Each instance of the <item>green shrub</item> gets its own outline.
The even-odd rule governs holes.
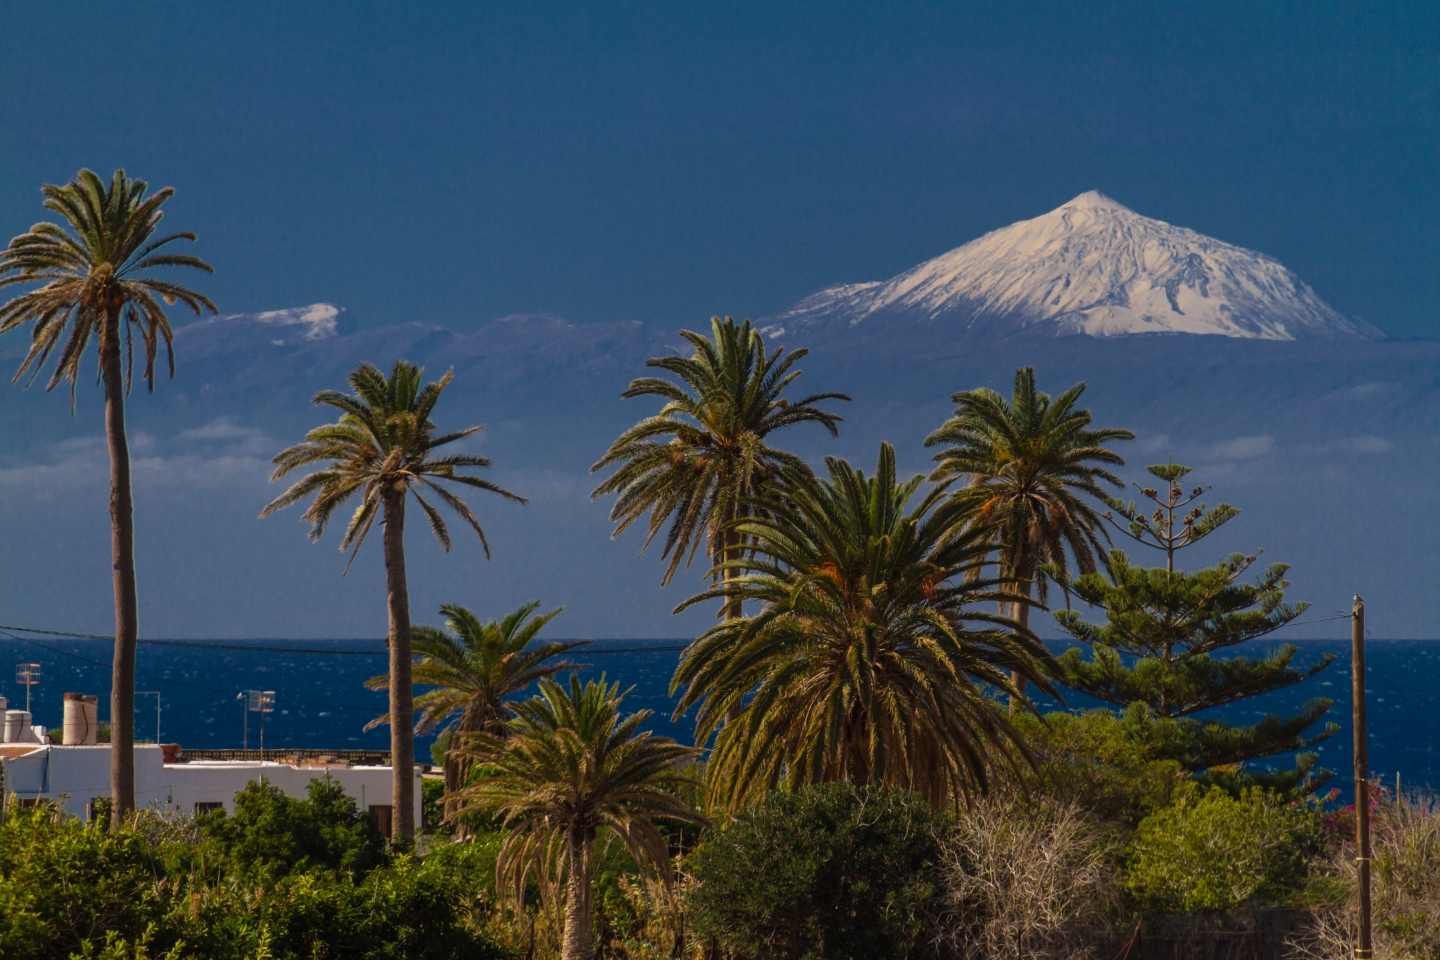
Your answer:
[[[1037,770],[1019,763],[1025,792],[1049,796],[1062,803],[1075,803],[1102,818],[1135,824],[1152,811],[1168,806],[1175,788],[1185,781],[1185,774],[1174,756],[1183,750],[1189,739],[1173,720],[1156,719],[1141,703],[1121,714],[1104,708],[1074,712],[1052,711],[1042,719],[1028,713],[1012,717],[1037,761]]]
[[[385,842],[368,815],[358,810],[355,802],[336,781],[328,777],[310,781],[307,801],[292,799],[265,780],[253,781],[235,796],[235,811],[231,817],[220,811],[200,817],[201,831],[241,872],[286,873],[302,871],[314,867],[363,873],[386,861]]]
[[[1256,788],[1246,789],[1238,799],[1215,786],[1205,790],[1191,786],[1179,791],[1173,803],[1140,821],[1128,860],[1125,888],[1141,911],[1155,913],[1231,910],[1251,900],[1278,903],[1297,893],[1305,883],[1308,858],[1320,843],[1319,819],[1311,806],[1285,802],[1272,793]]]
[[[334,785],[320,782],[304,802],[275,797],[268,785],[248,788],[239,799],[235,818],[202,817],[204,840],[195,844],[195,829],[161,828],[140,816],[131,828],[112,834],[47,809],[14,815],[0,823],[0,956],[8,960],[250,960],[313,960],[316,956],[357,960],[486,960],[503,954],[482,931],[488,890],[493,892],[494,850],[478,845],[437,844],[434,855],[421,859],[403,856],[387,862],[368,822],[334,796]]]
[[[939,900],[936,878],[942,822],[918,796],[898,789],[873,789],[840,783],[773,795],[703,842],[694,854],[692,870],[699,885],[692,898],[697,933],[715,939],[736,957],[828,960],[920,957],[930,942]]]
[[[9,960],[65,959],[86,940],[103,940],[107,930],[141,931],[164,917],[166,905],[153,880],[164,869],[159,853],[133,833],[107,834],[100,825],[85,826],[44,809],[9,815],[0,825],[0,955]]]

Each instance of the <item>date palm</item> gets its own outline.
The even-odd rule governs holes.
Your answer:
[[[328,389],[317,394],[313,402],[342,411],[338,422],[312,429],[304,441],[275,455],[272,483],[306,465],[327,464],[308,474],[263,509],[261,518],[312,497],[302,518],[311,524],[310,539],[319,540],[336,510],[356,496],[360,499],[339,546],[355,557],[377,518],[382,518],[389,621],[389,709],[393,779],[392,820],[397,844],[408,847],[414,835],[412,641],[404,547],[406,496],[413,496],[425,514],[434,535],[448,553],[452,541],[440,511],[425,498],[428,493],[463,519],[477,535],[488,559],[488,541],[470,507],[441,483],[459,484],[524,503],[525,499],[464,471],[490,467],[489,458],[463,453],[435,456],[437,449],[481,431],[483,425],[439,435],[430,417],[452,375],[422,386],[423,369],[398,359],[388,377],[371,364],[364,364],[348,376],[354,395]]]
[[[602,678],[583,684],[572,674],[568,687],[542,679],[539,695],[515,705],[507,736],[483,730],[465,747],[473,760],[490,768],[486,777],[461,789],[461,803],[496,813],[507,833],[497,861],[497,886],[504,902],[521,905],[530,876],[540,873],[547,900],[564,881],[562,956],[565,960],[589,960],[594,954],[592,900],[597,833],[605,829],[621,841],[637,863],[654,865],[667,883],[670,877],[669,848],[655,821],[704,822],[675,792],[675,787],[692,783],[677,770],[700,752],[640,729],[652,712],[644,709],[622,718],[620,711],[624,695]]]
[[[912,505],[923,477],[897,483],[893,448],[882,443],[875,476],[868,477],[842,460],[827,458],[828,480],[788,467],[772,489],[778,498],[757,515],[734,524],[748,539],[747,554],[728,563],[736,575],[681,607],[717,597],[759,602],[758,613],[718,624],[684,651],[671,688],[684,689],[675,716],[697,707],[696,743],[717,737],[706,767],[710,804],[733,811],[784,782],[787,788],[839,780],[911,788],[937,806],[986,789],[994,756],[1007,763],[1019,735],[982,687],[1013,691],[1009,670],[1051,691],[1052,657],[1029,631],[981,605],[1015,600],[988,571],[991,530],[959,523],[962,506],[937,486]]]
[[[412,669],[412,682],[432,688],[414,699],[414,708],[420,712],[414,731],[423,735],[449,719],[450,738],[444,761],[446,816],[456,813],[454,797],[468,779],[472,763],[462,747],[475,734],[485,730],[503,737],[511,712],[507,701],[540,679],[552,679],[561,670],[576,668],[576,664],[555,658],[592,641],[545,642],[532,647],[537,635],[562,612],[562,607],[534,617],[541,604],[538,599],[515,610],[499,621],[479,619],[470,609],[450,603],[441,608],[445,629],[422,625],[412,626],[412,651],[419,657]],[[388,689],[389,673],[367,680],[367,688]],[[367,725],[367,730],[388,722],[388,713]],[[457,837],[464,837],[464,823],[457,824]]]
[[[793,366],[809,353],[805,349],[767,354],[762,337],[749,323],[714,317],[711,338],[687,330],[680,333],[696,350],[690,358],[675,356],[648,359],[645,365],[667,372],[680,381],[650,376],[633,381],[621,397],[657,396],[667,401],[659,413],[638,423],[619,437],[590,471],[616,467],[615,472],[592,492],[592,500],[611,493],[618,495],[611,512],[616,537],[648,514],[645,550],[669,521],[662,558],[669,561],[661,582],[667,585],[683,562],[687,567],[704,540],[713,562],[737,555],[742,535],[726,525],[745,512],[747,499],[783,468],[807,469],[798,456],[768,445],[772,433],[800,423],[818,423],[836,437],[841,418],[816,406],[824,400],[850,400],[840,393],[814,394],[792,402],[781,395],[802,373]],[[722,607],[722,616],[737,616],[740,610],[731,604]]]
[[[930,479],[944,483],[963,478],[966,485],[951,495],[962,507],[962,514],[994,529],[1002,576],[1014,580],[1026,601],[1037,586],[1039,600],[1046,600],[1046,580],[1034,581],[1041,564],[1052,565],[1062,577],[1068,576],[1070,555],[1081,573],[1093,572],[1105,560],[1108,538],[1101,516],[1085,498],[1103,501],[1107,495],[1102,483],[1124,486],[1108,467],[1123,465],[1124,460],[1106,445],[1135,438],[1132,431],[1114,428],[1092,429],[1092,413],[1075,407],[1086,387],[1082,381],[1054,398],[1038,390],[1033,367],[1018,368],[1010,401],[988,387],[954,394],[955,414],[925,440],[926,447],[942,446]],[[1014,619],[1028,629],[1029,603],[1014,602]],[[1011,707],[1018,710],[1025,693],[1026,677],[1013,676],[1018,696]]]
[[[135,804],[134,765],[134,685],[138,611],[134,557],[133,505],[124,401],[131,387],[136,339],[144,360],[142,376],[153,392],[156,360],[163,341],[170,375],[174,375],[173,334],[164,306],[181,302],[197,315],[217,309],[206,296],[152,274],[156,268],[183,267],[214,273],[200,258],[163,250],[177,240],[197,240],[192,232],[156,236],[164,203],[175,193],[168,186],[147,197],[148,184],[116,170],[108,186],[88,168],[65,186],[43,186],[44,206],[64,219],[64,225],[42,221],[14,239],[0,255],[0,286],[41,284],[0,306],[0,334],[33,322],[31,346],[13,379],[35,378],[52,355],[57,359],[46,390],[69,380],[72,412],[82,363],[92,338],[97,344],[99,373],[105,392],[105,425],[110,464],[113,586],[116,626],[112,671],[111,829],[117,829]]]

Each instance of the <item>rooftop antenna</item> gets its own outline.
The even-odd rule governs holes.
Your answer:
[[[31,688],[40,682],[42,674],[42,663],[19,663],[16,668],[16,684],[26,686],[26,713],[31,712]]]
[[[250,690],[249,709],[260,714],[259,751],[260,763],[264,763],[264,723],[265,715],[274,711],[274,707],[276,700],[276,692],[272,690]]]

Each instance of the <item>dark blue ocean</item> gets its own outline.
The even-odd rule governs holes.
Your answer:
[[[265,746],[331,749],[388,748],[387,729],[363,730],[366,723],[385,710],[385,694],[364,689],[363,681],[385,670],[382,640],[326,640],[194,642],[194,646],[143,644],[139,647],[137,690],[159,691],[159,739],[193,749],[239,748],[247,721],[250,747],[258,742],[257,714],[244,715],[237,693],[252,688],[276,690],[276,711],[265,718]],[[1392,784],[1398,771],[1405,786],[1440,788],[1440,709],[1440,640],[1370,640],[1367,644],[1370,767]],[[110,646],[108,642],[13,634],[0,636],[0,648],[9,663],[0,664],[0,692],[15,709],[25,705],[25,688],[16,684],[12,663],[41,663],[41,679],[32,689],[35,723],[58,727],[65,691],[98,695],[102,720],[108,715]],[[628,706],[653,710],[651,728],[689,743],[694,727],[687,720],[673,721],[669,683],[684,640],[609,640],[576,652],[576,658],[593,665],[584,675],[604,675],[629,689]],[[1298,641],[1297,665],[1311,664],[1328,652],[1338,655],[1332,667],[1302,684],[1212,712],[1232,722],[1250,722],[1266,713],[1286,713],[1314,696],[1334,699],[1329,715],[1343,730],[1319,747],[1322,765],[1338,772],[1337,784],[1351,774],[1349,641]],[[137,696],[137,737],[154,739],[156,732],[155,694]],[[1278,644],[1263,641],[1233,649],[1237,653],[1260,655]],[[433,735],[417,743],[417,759],[426,760]]]

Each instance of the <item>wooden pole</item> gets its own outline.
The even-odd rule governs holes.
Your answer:
[[[1352,617],[1352,663],[1355,791],[1358,907],[1355,957],[1359,960],[1370,960],[1373,956],[1371,933],[1370,844],[1368,764],[1365,691],[1365,653],[1364,649],[1365,615],[1363,599],[1357,594],[1354,598]]]

